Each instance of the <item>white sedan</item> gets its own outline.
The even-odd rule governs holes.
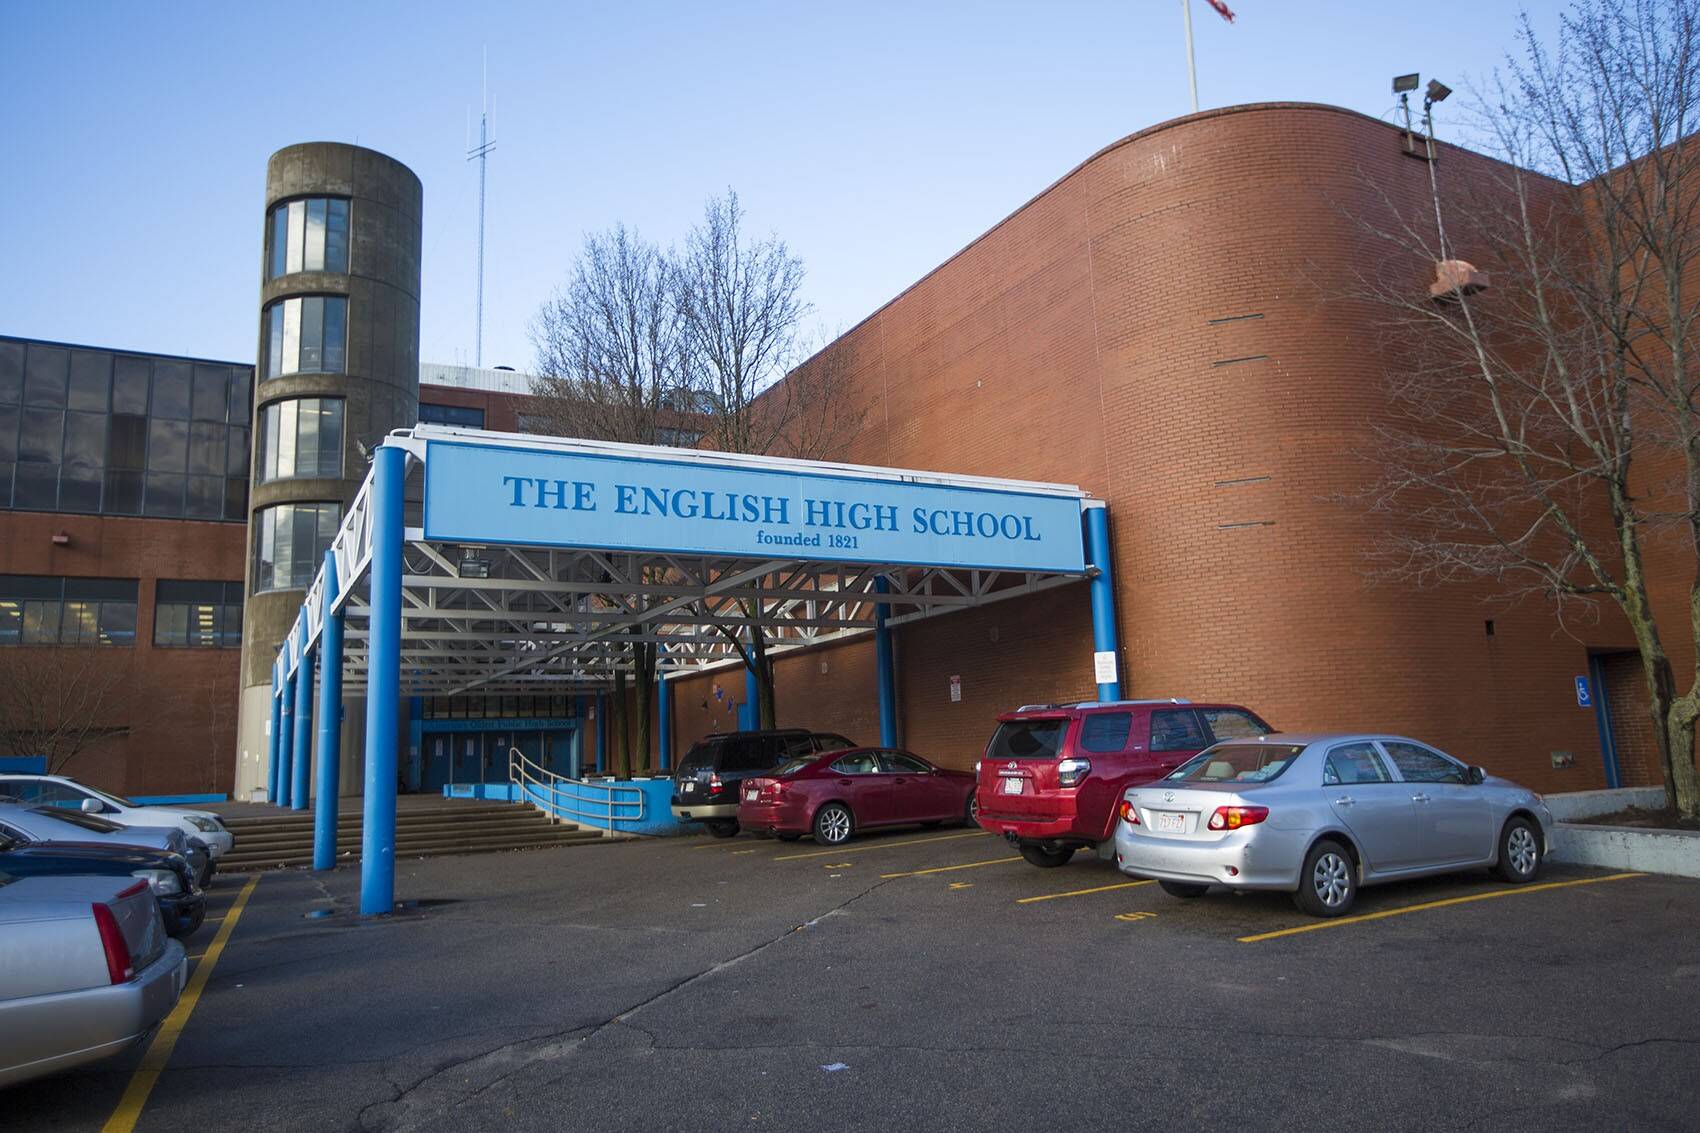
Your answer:
[[[58,775],[0,774],[0,798],[8,796],[25,803],[70,808],[101,815],[120,825],[138,827],[173,826],[202,841],[215,861],[232,848],[235,838],[214,813],[165,805],[142,805]]]

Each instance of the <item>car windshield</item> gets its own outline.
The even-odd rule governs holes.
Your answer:
[[[1061,745],[1068,721],[1064,719],[1028,719],[1002,722],[987,749],[987,759],[1054,759]]]
[[[814,764],[820,756],[813,754],[793,758],[772,769],[768,774],[774,777],[781,777],[790,775],[802,770]]]
[[[81,784],[77,784],[78,788],[103,800],[116,805],[128,808],[136,808],[139,804],[125,798]]]
[[[1227,743],[1215,746],[1198,755],[1167,776],[1170,781],[1209,783],[1239,782],[1250,783],[1269,782],[1283,773],[1303,749],[1303,745]]]
[[[111,833],[126,829],[125,827],[101,817],[76,810],[61,807],[47,806],[30,807],[31,812],[41,815],[94,832]]]

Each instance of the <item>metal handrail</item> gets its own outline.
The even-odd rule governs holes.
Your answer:
[[[613,829],[616,821],[642,822],[646,816],[646,797],[641,788],[625,784],[592,782],[560,775],[533,762],[516,747],[509,747],[509,782],[526,801],[542,810],[552,821],[573,818],[601,824],[607,829]],[[563,788],[570,789],[564,797]]]

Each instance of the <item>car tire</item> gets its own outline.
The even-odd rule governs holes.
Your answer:
[[[1507,821],[1500,834],[1497,859],[1492,869],[1493,875],[1500,880],[1512,884],[1522,884],[1532,881],[1538,876],[1543,860],[1539,833],[1529,820],[1520,816],[1515,816]]]
[[[177,939],[187,938],[200,928],[205,918],[205,907],[203,903],[191,915],[187,921],[179,923],[174,930],[168,930],[168,935]]]
[[[1209,886],[1205,884],[1179,882],[1159,879],[1158,883],[1165,893],[1177,898],[1188,899],[1194,899],[1204,896],[1208,890]]]
[[[795,842],[800,839],[801,834],[794,832],[775,832],[774,837],[783,842]]]
[[[850,809],[842,803],[833,802],[822,806],[816,813],[813,824],[814,839],[819,844],[830,846],[840,845],[850,840],[854,830],[854,820]]]
[[[970,827],[978,827],[978,811],[977,790],[970,790],[965,803],[963,825]]]
[[[735,836],[739,831],[739,822],[735,819],[706,820],[705,825],[712,836],[719,838],[729,838]]]
[[[1051,847],[1035,843],[1021,845],[1021,856],[1032,865],[1042,868],[1055,868],[1065,865],[1072,857],[1078,848],[1073,846]]]
[[[1345,914],[1354,904],[1358,887],[1357,870],[1349,851],[1338,841],[1324,839],[1311,848],[1301,869],[1299,889],[1293,895],[1294,903],[1302,912],[1319,917],[1333,917]]]

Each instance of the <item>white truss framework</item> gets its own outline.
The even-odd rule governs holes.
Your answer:
[[[738,641],[758,626],[771,653],[782,653],[869,632],[875,623],[876,579],[886,579],[887,625],[896,625],[1078,582],[1088,574],[920,567],[899,563],[865,563],[427,542],[419,526],[404,531],[400,686],[403,694],[436,696],[593,691],[610,687],[616,671],[633,669],[632,644],[655,644],[662,674],[681,674],[739,662]],[[345,617],[344,690],[358,696],[368,685],[372,530],[371,477],[367,477],[334,539],[336,578],[319,571],[303,603],[304,636],[293,635],[280,652],[281,672],[290,674],[321,631],[324,603],[331,594]],[[664,457],[794,468],[803,463],[639,446],[616,446],[420,426],[386,440],[409,451],[409,523],[416,522],[426,438],[449,437]],[[819,464],[839,475],[858,472],[872,478],[925,477],[936,482],[1002,486],[1078,497],[1083,508],[1103,506],[1074,487]]]

